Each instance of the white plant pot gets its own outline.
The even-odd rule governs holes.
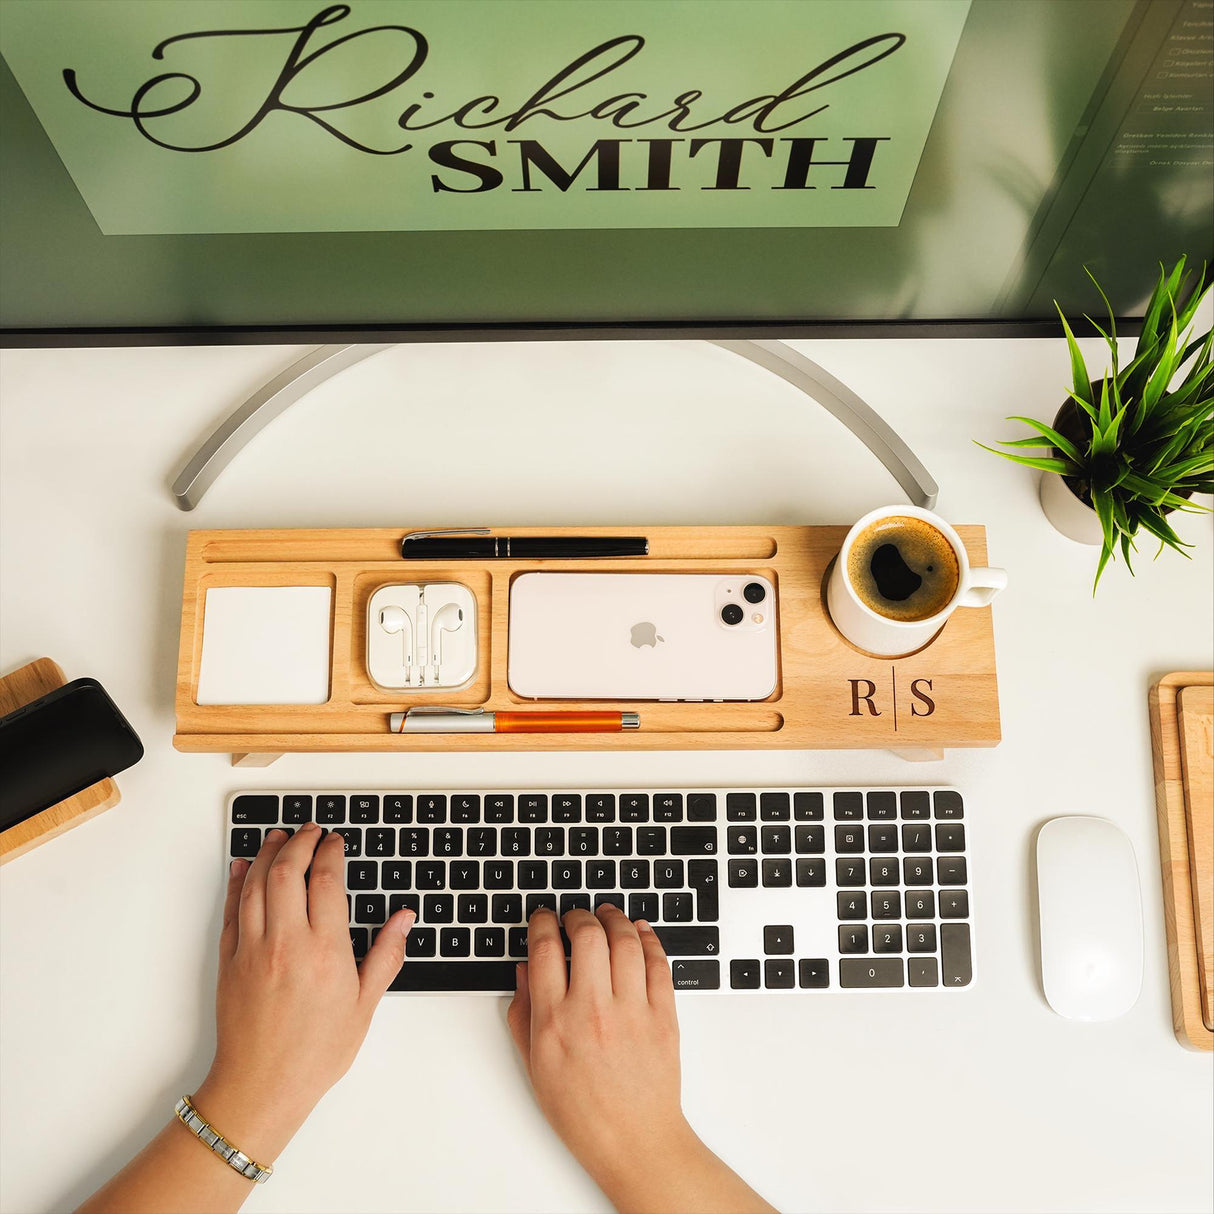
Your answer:
[[[1039,498],[1044,513],[1055,529],[1068,538],[1081,544],[1099,547],[1103,542],[1103,533],[1099,518],[1094,509],[1080,500],[1070,489],[1061,475],[1053,472],[1042,472],[1039,490]]]

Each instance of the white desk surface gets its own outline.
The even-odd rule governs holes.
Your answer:
[[[1007,567],[1011,585],[993,607],[1004,738],[997,749],[949,752],[942,763],[912,766],[883,752],[289,756],[267,770],[233,771],[224,755],[180,755],[170,745],[185,533],[191,528],[552,524],[841,523],[904,496],[879,463],[834,420],[781,381],[719,349],[697,342],[403,346],[340,375],[277,420],[228,468],[193,515],[177,511],[167,488],[179,465],[217,421],[300,352],[286,347],[8,351],[0,359],[0,669],[49,654],[69,673],[100,678],[145,740],[146,759],[121,777],[122,804],[4,868],[0,882],[0,1208],[13,1214],[70,1208],[126,1161],[200,1079],[210,1058],[216,941],[224,878],[224,795],[238,787],[545,784],[952,783],[965,791],[981,980],[971,992],[921,998],[680,996],[686,1112],[704,1138],[784,1211],[1186,1211],[1212,1208],[1213,1059],[1184,1050],[1172,1036],[1147,708],[1147,686],[1161,672],[1212,666],[1214,531],[1209,516],[1180,518],[1177,530],[1196,544],[1191,561],[1145,548],[1135,581],[1114,566],[1092,599],[1095,553],[1055,534],[1037,506],[1035,474],[980,451],[971,440],[1021,435],[1006,414],[1053,415],[1070,371],[1061,340],[796,342],[892,423],[941,483],[939,511],[955,523],[985,522],[992,562]],[[547,1129],[532,1101],[505,1029],[505,999],[388,998],[351,1073],[330,1093],[245,1207],[252,1211],[601,1211],[606,1202]],[[1063,1021],[1046,1006],[1038,979],[1030,845],[1041,822],[1068,812],[1107,815],[1130,835],[1141,872],[1147,963],[1140,1001],[1123,1019],[1096,1025]]]

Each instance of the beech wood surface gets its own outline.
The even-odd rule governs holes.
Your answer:
[[[1180,689],[1178,700],[1190,872],[1197,928],[1196,939],[1201,987],[1203,1021],[1207,1028],[1214,1029],[1214,687],[1187,686]]]

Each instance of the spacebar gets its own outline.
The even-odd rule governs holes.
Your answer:
[[[513,992],[515,988],[515,961],[431,961],[408,959],[388,989],[395,992],[498,991]]]
[[[653,929],[668,956],[718,955],[720,951],[718,926],[655,926]]]

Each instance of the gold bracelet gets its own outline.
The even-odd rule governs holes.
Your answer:
[[[264,1183],[273,1173],[273,1165],[263,1167],[239,1150],[202,1118],[192,1103],[191,1097],[183,1096],[175,1106],[176,1116],[200,1141],[244,1177],[258,1183]]]

